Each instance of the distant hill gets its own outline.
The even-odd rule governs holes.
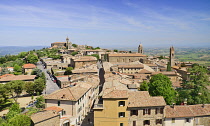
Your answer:
[[[28,46],[24,47],[20,46],[0,46],[0,56],[9,55],[10,54],[11,55],[15,55],[21,52],[25,52],[35,49],[36,50],[44,48],[46,48],[46,46]]]

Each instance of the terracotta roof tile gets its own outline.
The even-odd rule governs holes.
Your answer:
[[[57,112],[57,113],[63,110],[64,109],[54,106],[50,106],[52,107],[48,107],[43,110],[53,110]]]
[[[29,80],[34,80],[36,76],[37,75],[10,75],[12,76],[7,76],[0,79],[0,82],[8,81],[19,80],[24,80],[22,81]]]
[[[23,68],[28,69],[33,69],[37,67],[33,64],[25,64],[24,63]]]
[[[104,95],[103,94],[103,98],[128,98],[128,91],[126,90],[113,90],[108,93]]]
[[[57,116],[59,115],[52,110],[48,110],[50,111],[41,111],[32,115],[31,116],[32,121],[36,124],[37,123],[41,122],[41,121],[49,119],[53,117]]]
[[[73,87],[69,87],[62,89],[56,91],[50,94],[45,96],[45,99],[54,99],[63,100],[67,100],[76,101],[81,97],[89,90],[91,86],[87,86],[89,84],[85,84],[87,85],[85,86],[82,86],[82,84],[78,84],[78,85]]]
[[[148,91],[129,91],[129,96],[128,100],[129,102],[128,107],[142,107],[157,106],[164,106],[166,105],[165,101],[162,96],[152,97],[150,96]]]
[[[165,117],[167,118],[171,118],[186,117],[193,117],[194,115],[192,111],[190,109],[188,105],[184,105],[180,106],[174,105],[176,106],[171,107],[173,106],[166,106],[165,109]]]

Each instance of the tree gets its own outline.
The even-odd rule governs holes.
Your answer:
[[[26,55],[27,57],[27,52],[21,52],[18,54],[18,58],[25,58]]]
[[[20,113],[21,111],[20,107],[18,103],[14,103],[9,109],[9,111],[6,116],[8,118],[6,119],[11,119],[12,118],[16,115]]]
[[[72,44],[72,46],[76,48],[78,45],[76,44]]]
[[[149,87],[146,81],[142,81],[144,82],[140,85],[140,91],[148,91]]]
[[[33,95],[35,91],[35,86],[34,82],[25,82],[24,87],[24,88],[28,94],[29,93],[31,95]]]
[[[0,84],[0,107],[1,109],[3,105],[7,102],[9,95],[9,93],[7,89],[6,89],[4,84]]]
[[[16,64],[14,66],[14,72],[15,70],[14,74],[17,75],[18,75],[22,74],[22,70],[21,66],[20,66]]]
[[[187,80],[183,81],[182,89],[177,90],[179,95],[178,96],[177,103],[181,103],[186,100],[188,104],[203,104],[210,103],[210,93],[207,87],[209,85],[209,81],[208,79],[209,77],[207,73],[208,73],[208,71],[205,67],[197,65],[193,65],[193,67],[188,69],[188,71],[190,74],[190,79],[188,82]]]
[[[28,63],[36,64],[38,61],[38,57],[37,56],[33,54],[30,54],[28,55],[26,61],[27,59]]]
[[[11,126],[30,126],[31,125],[31,121],[30,117],[27,116],[22,114],[19,114],[17,115],[12,118],[8,120],[8,125]]]
[[[74,56],[79,53],[77,52],[72,52],[71,55]]]
[[[14,99],[16,100],[15,97],[17,97],[22,93],[24,84],[24,81],[18,80],[13,80],[15,81],[11,81],[7,83],[7,87],[5,87],[9,89],[7,90],[10,90]],[[16,93],[16,96],[13,96],[13,92]]]
[[[99,55],[97,54],[93,54],[90,56],[93,56],[97,58],[98,59],[99,59]]]
[[[155,96],[163,96],[167,104],[170,104],[175,103],[176,92],[172,87],[172,83],[168,77],[162,74],[158,74],[153,76],[152,77],[149,82],[148,87],[149,85],[149,91],[150,95]]]
[[[35,105],[37,108],[44,108],[45,105],[44,101],[45,101],[43,96],[40,96],[36,98],[37,102]]]
[[[72,73],[73,67],[69,67],[65,69],[67,70],[64,72],[64,75],[71,75]]]
[[[118,50],[116,49],[114,49],[114,52],[118,52]]]
[[[41,78],[39,78],[35,80],[34,83],[35,91],[36,93],[41,94],[45,87],[46,87],[45,82],[45,80]]]
[[[97,48],[93,48],[96,49],[100,49],[100,47],[95,47]]]

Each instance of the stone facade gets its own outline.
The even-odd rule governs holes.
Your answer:
[[[115,53],[117,54],[110,54],[106,55],[109,57],[106,58],[108,62],[114,62],[112,63],[118,62],[118,63],[122,62],[123,63],[127,63],[131,62],[140,61],[140,59],[146,59],[147,56],[145,55],[143,55],[139,53],[117,53],[119,54]]]
[[[143,53],[143,47],[141,43],[138,47],[138,53],[144,54]]]
[[[175,58],[175,51],[173,46],[171,47],[170,48],[170,58],[169,56],[170,60],[170,63],[171,67],[175,65],[175,60],[174,62]]]

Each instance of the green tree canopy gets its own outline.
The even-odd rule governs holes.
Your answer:
[[[147,82],[146,81],[142,81],[144,82],[140,85],[140,91],[148,91],[149,87]]]
[[[114,49],[114,52],[118,52],[118,50],[116,49]]]
[[[33,95],[35,91],[35,86],[34,82],[25,82],[24,87],[25,91],[31,95]]]
[[[71,55],[74,56],[79,53],[77,52],[72,52]]]
[[[69,67],[65,69],[67,70],[64,72],[64,75],[71,75],[72,73],[73,67]]]
[[[8,125],[11,126],[31,126],[31,121],[30,117],[27,116],[22,114],[19,114],[17,115],[12,118],[8,120]]]
[[[38,61],[38,57],[37,56],[33,54],[29,54],[27,57],[28,64],[29,63],[36,64]]]
[[[149,91],[150,95],[155,96],[163,96],[167,104],[171,104],[175,103],[176,92],[172,87],[172,83],[168,77],[162,74],[158,74],[153,76],[152,77],[149,82],[148,87],[149,85]]]
[[[44,108],[45,105],[44,101],[45,101],[43,96],[40,96],[36,98],[37,102],[35,105],[37,108]]]
[[[24,85],[24,81],[18,80],[13,80],[15,81],[11,81],[6,84],[6,89],[10,90],[13,95],[13,92],[17,95],[12,97],[17,97],[22,93]]]
[[[41,94],[44,89],[45,89],[46,85],[45,84],[45,80],[41,78],[39,78],[35,80],[34,83],[35,91],[36,93]]]
[[[76,48],[78,45],[76,44],[72,44],[72,46]]]

